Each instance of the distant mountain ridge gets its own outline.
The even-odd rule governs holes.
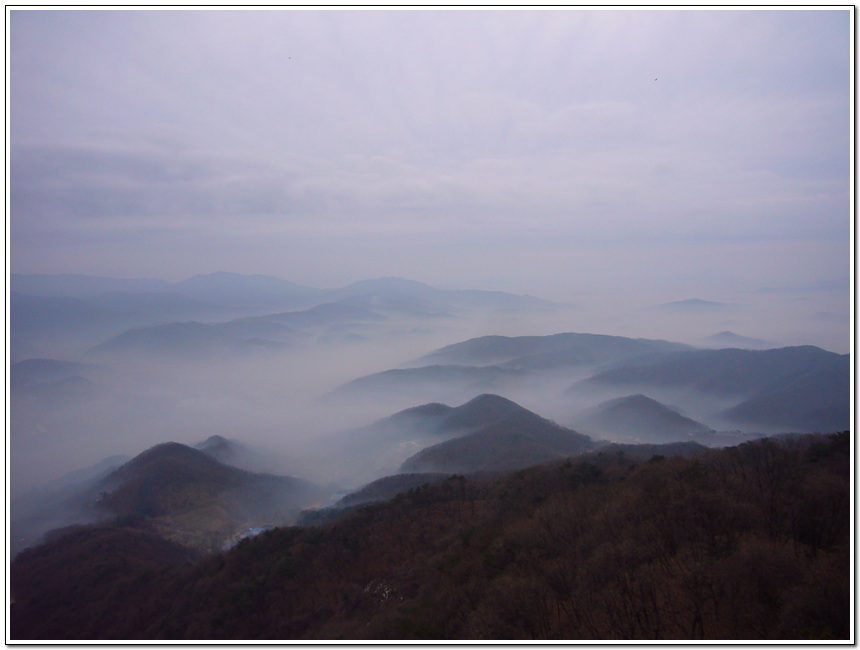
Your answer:
[[[10,385],[14,388],[22,388],[52,384],[80,376],[96,367],[89,364],[62,360],[34,358],[12,363],[9,368]]]
[[[850,390],[850,358],[812,346],[797,346],[764,350],[727,349],[680,352],[636,360],[596,374],[584,383],[618,386],[644,386],[690,388],[706,394],[744,398],[739,404],[725,412],[725,416],[736,421],[807,431],[847,428],[849,424]]]
[[[56,356],[71,344],[79,350],[107,344],[98,351],[143,343],[168,351],[181,344],[172,336],[192,322],[208,326],[220,326],[221,332],[199,330],[199,336],[209,340],[209,346],[225,351],[232,347],[244,351],[293,342],[286,327],[302,330],[313,329],[312,336],[322,342],[349,342],[365,339],[364,329],[391,316],[421,319],[452,318],[455,314],[488,311],[545,311],[557,308],[553,302],[497,291],[437,289],[420,282],[395,278],[365,280],[337,289],[321,289],[297,284],[274,276],[216,272],[179,281],[120,279],[80,275],[38,275],[12,274],[10,285],[12,289],[10,331],[15,360],[33,356]],[[197,345],[190,355],[206,353],[206,344]],[[244,341],[214,340],[218,333]],[[139,331],[148,328],[163,328],[146,333]],[[124,341],[107,341],[125,335]],[[249,334],[254,327],[260,334]]]
[[[704,340],[711,346],[717,346],[723,348],[728,347],[751,348],[765,348],[772,347],[768,342],[763,340],[739,335],[730,331],[723,331],[709,336]]]
[[[510,380],[520,377],[522,372],[497,366],[431,365],[415,368],[400,368],[388,370],[358,378],[347,383],[333,391],[332,396],[360,399],[367,395],[387,391],[392,398],[411,397],[417,399],[438,399],[437,394],[447,394],[465,391],[477,394],[502,387]]]
[[[81,274],[23,274],[11,273],[10,284],[12,291],[35,296],[52,297],[72,297],[83,298],[109,292],[153,292],[168,291],[172,285],[169,281],[152,279],[111,278]]]
[[[416,359],[402,367],[388,370],[355,379],[334,391],[334,396],[357,398],[383,390],[397,397],[432,400],[448,399],[454,395],[504,392],[508,386],[523,382],[547,370],[564,370],[603,366],[637,357],[694,349],[687,345],[665,341],[580,333],[563,333],[545,336],[484,336],[443,347]]]
[[[90,354],[141,352],[202,358],[222,354],[246,354],[258,351],[274,350],[312,341],[321,336],[335,337],[369,327],[386,319],[382,316],[363,308],[335,303],[324,303],[305,310],[274,313],[269,315],[244,317],[224,322],[206,323],[195,321],[167,323],[129,329],[92,348]]]
[[[529,296],[524,296],[498,291],[472,290],[454,290],[438,289],[424,283],[393,277],[382,278],[359,281],[341,289],[331,290],[329,299],[371,308],[387,308],[418,313],[441,315],[446,314],[449,309],[484,309],[507,310],[532,309],[553,309],[557,306],[552,302]]]
[[[376,426],[402,426],[407,419],[412,424],[419,423],[428,428],[439,431],[452,432],[463,429],[471,429],[486,426],[502,420],[509,420],[523,417],[528,411],[511,400],[494,394],[482,394],[457,407],[452,407],[437,403],[426,404],[401,411],[376,423]]]
[[[638,339],[617,336],[583,333],[560,333],[546,336],[483,336],[440,348],[412,362],[410,366],[423,366],[437,364],[485,365],[502,365],[509,368],[538,368],[600,364],[605,364],[646,354],[693,349],[687,345],[660,340]]]
[[[251,351],[255,348],[253,340],[246,340],[223,333],[218,326],[192,321],[163,324],[128,330],[90,349],[87,355],[96,356],[115,354],[147,354],[188,359],[193,358],[204,358],[224,354],[238,354]]]
[[[307,308],[322,302],[339,302],[360,307],[443,314],[448,308],[509,309],[552,309],[556,304],[538,298],[499,291],[438,289],[424,283],[395,277],[362,280],[341,288],[322,289],[299,284],[273,276],[260,274],[243,274],[219,271],[213,273],[198,275],[176,282],[146,279],[119,279],[97,276],[66,274],[10,274],[11,290],[22,294],[46,297],[70,297],[86,299],[109,293],[174,293],[200,302],[225,306],[241,307],[289,305],[293,308]]]

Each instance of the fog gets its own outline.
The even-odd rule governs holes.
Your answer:
[[[371,374],[414,365],[409,363],[438,348],[484,335],[531,336],[570,332],[586,332],[638,338],[655,338],[711,348],[706,337],[725,330],[766,341],[769,347],[812,343],[837,352],[847,347],[845,322],[797,309],[803,298],[778,292],[735,297],[713,313],[678,313],[663,309],[643,296],[613,305],[609,300],[560,307],[546,312],[477,312],[428,320],[392,316],[356,342],[313,342],[293,349],[188,359],[132,352],[112,356],[68,355],[59,358],[88,364],[84,376],[93,383],[91,393],[58,398],[54,393],[12,390],[10,433],[12,494],[18,494],[49,480],[117,454],[134,455],[160,442],[173,441],[194,445],[213,435],[257,445],[271,452],[269,465],[257,469],[315,480],[319,472],[332,480],[337,472],[325,469],[326,462],[341,469],[351,465],[332,447],[322,456],[316,444],[338,433],[357,429],[404,409],[434,401],[457,407],[481,392],[495,392],[562,424],[569,425],[577,412],[619,395],[619,391],[577,385],[595,371],[592,367],[554,370],[472,387],[468,382],[446,381],[395,386],[355,395],[337,393],[343,385]],[[674,404],[715,427],[728,427],[713,417],[728,401],[652,389],[648,394],[664,403]],[[816,308],[845,309],[843,292],[831,296],[825,295]],[[353,466],[353,474],[367,479],[367,473]],[[353,483],[347,469],[339,480]]]
[[[543,336],[577,332],[667,341],[704,349],[814,346],[843,355],[853,351],[853,244],[850,171],[851,10],[745,11],[100,11],[12,9],[9,18],[9,181],[7,189],[7,430],[9,488],[13,498],[114,455],[133,456],[166,440],[195,445],[216,434],[257,448],[255,469],[350,489],[397,468],[410,453],[439,439],[420,428],[362,446],[361,438],[378,419],[433,401],[457,407],[482,393],[496,393],[567,427],[607,400],[641,392],[711,429],[757,434],[784,431],[788,424],[741,425],[724,415],[745,396],[648,385],[599,386],[588,380],[610,361],[522,368],[512,356],[492,368],[454,360],[466,368],[378,375],[416,367],[416,359],[443,347],[482,336]]]

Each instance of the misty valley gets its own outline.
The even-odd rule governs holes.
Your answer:
[[[337,289],[317,289],[269,276],[221,272],[176,282],[72,275],[12,275],[9,318],[9,524],[12,636],[16,639],[827,639],[849,637],[850,356],[807,344],[781,344],[779,324],[770,338],[742,329],[762,311],[697,299],[650,304],[599,332],[583,307],[498,291],[443,289],[400,278],[365,280]],[[738,331],[723,329],[729,311]]]

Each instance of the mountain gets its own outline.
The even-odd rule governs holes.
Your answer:
[[[772,347],[767,341],[759,339],[742,336],[730,331],[723,331],[709,336],[705,340],[709,347],[719,347],[723,348],[727,347],[753,349],[758,349]]]
[[[373,309],[381,309],[409,314],[415,316],[446,316],[451,311],[491,310],[497,311],[546,310],[556,309],[556,304],[529,296],[524,296],[495,291],[465,290],[448,290],[438,289],[424,283],[392,277],[359,281],[343,288],[333,290],[328,294],[330,300]]]
[[[200,302],[174,293],[116,291],[80,297],[31,295],[13,292],[10,297],[10,336],[18,358],[30,351],[29,356],[49,356],[69,350],[74,353],[117,335],[132,327],[140,327],[182,319],[222,317],[230,311],[220,306]]]
[[[818,432],[849,429],[851,423],[849,381],[828,370],[820,370],[785,379],[771,385],[752,398],[745,400],[720,414],[726,419],[741,424],[766,427],[789,431]]]
[[[260,316],[249,316],[218,323],[184,322],[173,322],[130,329],[92,348],[90,354],[142,353],[158,355],[181,356],[187,358],[203,358],[220,355],[241,354],[278,349],[319,340],[321,336],[349,333],[382,320],[382,316],[361,308],[335,304],[322,304],[306,310],[276,313]]]
[[[393,369],[359,378],[343,385],[333,392],[333,396],[360,399],[386,394],[389,399],[420,399],[441,400],[465,393],[478,393],[502,388],[511,380],[519,378],[522,373],[515,370],[491,366],[476,367],[457,365],[433,365],[417,368]]]
[[[27,580],[17,581],[11,609],[15,611],[17,603],[27,602],[34,605],[23,617],[33,628],[28,637],[41,639],[57,635],[46,630],[41,623],[59,616],[66,624],[83,631],[83,637],[94,639],[104,635],[105,620],[100,617],[89,618],[84,612],[122,601],[126,594],[150,587],[172,569],[183,570],[200,557],[199,553],[164,539],[149,531],[104,524],[70,527],[57,532],[41,546],[25,550],[15,558],[16,576],[27,575]],[[56,589],[58,585],[79,587],[61,595]],[[53,585],[49,596],[42,591],[47,584]],[[101,584],[105,591],[90,589],[95,584]],[[65,613],[76,610],[78,614],[66,619]]]
[[[227,550],[191,559],[183,549],[126,524],[80,528],[21,554],[8,567],[7,633],[10,643],[131,640],[140,643],[183,640],[202,643],[294,642],[304,644],[343,642],[406,643],[480,642],[556,643],[571,639],[663,643],[739,640],[850,640],[853,633],[853,450],[849,431],[840,434],[763,440],[723,450],[700,450],[689,459],[690,444],[646,447],[644,456],[625,445],[496,476],[455,476],[403,493],[389,501],[366,505],[320,527],[277,527]]]
[[[72,378],[79,377],[96,367],[89,364],[53,359],[32,358],[13,363],[9,367],[10,388],[17,390],[55,384]]]
[[[446,473],[411,473],[387,476],[372,482],[344,496],[334,504],[333,508],[348,508],[388,500],[402,493],[446,480],[451,476]]]
[[[682,441],[680,442],[658,443],[626,443],[612,442],[599,446],[593,451],[588,451],[577,457],[577,461],[581,463],[590,463],[603,464],[612,459],[621,464],[628,463],[656,462],[663,459],[676,457],[689,458],[706,458],[710,448],[695,441]],[[746,443],[750,440],[741,440],[738,444]]]
[[[140,324],[164,322],[174,320],[202,318],[221,318],[232,313],[230,309],[222,306],[193,299],[175,292],[148,292],[114,291],[99,294],[86,299],[92,304],[116,315],[114,319],[121,323]]]
[[[322,467],[317,473],[325,475],[327,480],[346,482],[354,487],[398,472],[405,461],[423,449],[451,439],[461,437],[496,424],[505,425],[513,429],[523,429],[546,421],[512,401],[497,395],[482,394],[455,408],[439,403],[430,403],[406,409],[360,428],[339,432],[318,441],[314,462]],[[333,465],[334,471],[326,469],[332,456],[343,459]]]
[[[551,310],[558,307],[553,303],[530,296],[496,291],[438,289],[424,283],[393,277],[363,280],[341,288],[325,290],[298,284],[274,276],[258,274],[243,274],[219,271],[213,273],[197,275],[178,282],[146,279],[121,279],[69,274],[52,275],[36,274],[11,274],[11,287],[13,292],[45,297],[88,298],[102,294],[123,293],[178,294],[195,301],[217,306],[259,310],[279,307],[306,308],[322,302],[340,303],[374,310],[378,309],[420,316],[444,316],[451,310],[491,310],[496,311]]]
[[[156,292],[169,291],[171,286],[169,282],[163,280],[147,279],[122,279],[76,274],[19,274],[11,273],[10,278],[10,287],[13,292],[45,297],[68,297],[85,298],[109,292]]]
[[[276,306],[302,306],[317,299],[323,293],[318,289],[297,284],[272,276],[258,274],[248,275],[225,272],[216,272],[208,274],[195,276],[173,284],[173,290],[197,300],[229,306],[248,308],[253,307],[268,308]]]
[[[767,425],[778,429],[807,431],[832,430],[836,424],[847,426],[850,406],[850,358],[812,346],[799,346],[764,350],[723,349],[681,352],[641,359],[597,374],[585,381],[589,383],[618,386],[689,388],[707,394],[744,398],[734,407],[722,414],[735,421]]]
[[[214,326],[192,321],[191,322],[175,323],[130,329],[90,349],[87,355],[94,356],[132,354],[154,355],[188,359],[210,357],[214,355],[239,353],[248,349],[241,340],[221,333]]]
[[[48,400],[53,406],[73,403],[79,400],[91,398],[95,393],[95,384],[83,375],[95,369],[95,365],[52,359],[32,358],[12,363],[9,368],[9,378],[10,396],[17,399],[32,398],[39,400]]]
[[[521,468],[559,458],[577,455],[593,447],[593,441],[588,437],[561,426],[498,396],[484,395],[469,403],[468,408],[455,415],[455,420],[467,425],[472,432],[424,449],[405,461],[400,468],[400,472],[446,472],[450,473],[488,471],[502,471]]]
[[[13,556],[22,550],[41,542],[47,532],[75,524],[96,521],[104,518],[104,514],[96,510],[90,489],[98,481],[130,459],[125,456],[111,456],[93,465],[67,474],[26,493],[11,499],[9,511],[10,521],[9,549]]]
[[[602,365],[636,357],[641,355],[692,349],[688,346],[660,340],[637,339],[615,336],[580,333],[563,333],[547,336],[482,336],[436,350],[412,362],[411,366],[424,366],[433,364],[484,365],[503,365],[507,368],[528,369],[543,369],[556,367]]]
[[[273,318],[265,317],[244,317],[225,322],[207,324],[208,329],[219,335],[235,340],[238,349],[242,348],[242,342],[262,342],[267,341],[274,343],[290,344],[309,341],[308,336],[294,328]]]
[[[66,339],[72,336],[83,335],[97,337],[112,329],[111,323],[116,316],[111,311],[82,298],[34,296],[11,291],[9,301],[9,319],[10,335],[25,341],[39,337],[48,336]]]
[[[685,351],[636,360],[596,374],[590,378],[589,382],[620,386],[637,384],[694,388],[701,392],[725,395],[755,394],[772,385],[811,373],[823,372],[835,383],[848,382],[848,355],[840,355],[812,346],[799,346],[764,350],[725,349]]]
[[[322,497],[324,493],[318,486],[292,477],[253,473],[223,464],[202,451],[177,443],[162,443],[140,454],[98,482],[96,489],[101,494],[97,504],[102,510],[130,520],[143,518],[165,538],[202,550],[218,549],[234,534],[245,528],[269,524],[282,524],[294,521],[299,511]]]
[[[289,324],[294,327],[305,327],[316,328],[330,326],[336,324],[359,322],[377,322],[385,320],[383,316],[366,308],[340,303],[322,303],[306,310],[279,313],[267,315],[263,318]]]
[[[234,465],[233,460],[242,453],[241,443],[237,441],[227,439],[219,435],[213,435],[193,447],[202,451],[216,460],[221,463],[229,465]]]
[[[379,324],[386,320],[383,315],[362,307],[341,303],[322,303],[306,310],[286,312],[267,315],[259,318],[266,321],[289,327],[310,337],[317,343],[329,343],[350,342],[364,339],[366,334],[375,331]]]
[[[213,435],[205,440],[195,445],[194,448],[201,451],[223,464],[250,471],[263,472],[272,472],[282,465],[282,459],[269,449],[260,448],[238,440],[229,439],[219,435]]]
[[[407,424],[414,427],[419,426],[438,434],[452,434],[464,429],[469,430],[487,426],[496,422],[527,418],[533,414],[509,399],[493,394],[482,394],[457,407],[436,403],[427,404],[407,409],[375,423],[375,428],[400,428]]]
[[[596,437],[613,440],[627,440],[638,443],[663,443],[677,441],[687,441],[701,437],[706,437],[710,429],[704,425],[682,415],[675,410],[640,393],[607,401],[591,409],[576,420],[576,426]]]

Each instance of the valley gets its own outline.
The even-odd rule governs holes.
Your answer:
[[[471,538],[493,501],[525,470],[541,477],[535,504],[562,498],[550,478],[552,467],[621,479],[620,466],[639,473],[658,459],[722,466],[720,450],[753,449],[773,439],[780,449],[815,449],[832,433],[850,430],[849,357],[811,345],[761,348],[760,341],[722,331],[704,343],[555,330],[578,320],[578,308],[497,292],[439,290],[419,283],[389,278],[322,292],[266,277],[219,274],[164,286],[84,277],[12,277],[18,301],[42,311],[21,310],[12,327],[10,450],[12,474],[10,549],[16,574],[16,602],[27,602],[30,576],[104,538],[155,565],[169,572],[210,565],[213,557],[231,557],[281,535],[312,535],[307,529],[337,530],[369,508],[400,508],[419,502],[445,520],[456,517],[454,539]],[[363,594],[405,589],[390,577],[367,580]],[[543,629],[515,628],[528,636],[562,634],[560,619]],[[336,628],[302,623],[295,634],[324,636]],[[474,620],[456,634],[490,634]],[[36,615],[36,604],[18,607],[19,622]],[[26,350],[64,351],[56,357],[28,356]],[[689,306],[667,310],[684,319]],[[373,634],[393,634],[382,622]],[[445,536],[432,543],[453,549]],[[367,601],[387,609],[387,598]],[[144,628],[123,628],[132,638]],[[196,320],[170,320],[193,312]],[[714,346],[726,339],[739,347]]]
[[[598,644],[855,643],[855,195],[854,170],[855,6],[665,7],[317,7],[313,6],[113,7],[7,5],[6,344],[6,644]]]

